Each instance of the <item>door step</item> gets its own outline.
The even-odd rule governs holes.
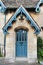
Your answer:
[[[27,61],[27,58],[23,57],[25,58],[21,57],[20,58],[18,57],[17,56],[16,61]]]

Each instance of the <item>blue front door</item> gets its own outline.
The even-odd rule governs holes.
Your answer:
[[[16,33],[16,57],[26,57],[27,55],[27,31],[23,30],[18,30]]]

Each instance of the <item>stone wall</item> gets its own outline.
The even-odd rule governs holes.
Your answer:
[[[22,21],[18,19],[21,17],[18,17],[16,22],[14,22],[14,23],[11,28],[11,29],[8,30],[9,34],[7,35],[6,36],[6,58],[14,58],[16,60],[15,52],[16,52],[15,46],[16,44],[16,34],[15,29],[21,28],[25,29],[26,27],[28,29],[27,40],[27,60],[30,62],[32,62],[31,58],[32,59],[36,61],[37,57],[37,37],[34,33],[34,29],[32,29],[32,28],[24,16],[23,18],[25,19]]]
[[[43,27],[43,4],[40,8],[40,12],[39,13],[31,12],[30,13],[30,14],[35,21],[39,26],[40,28]],[[39,36],[43,38],[43,32],[42,29],[39,35]]]
[[[32,28],[24,16],[24,20],[23,21],[19,21],[19,17],[17,19],[17,21],[12,26],[11,29],[8,30],[9,31],[9,34],[8,35],[6,35],[6,56],[7,58],[14,58],[15,59],[15,43],[16,43],[16,33],[15,33],[15,28],[21,28],[22,27],[22,28],[27,28],[28,29],[28,54],[27,54],[28,57],[27,56],[28,60],[31,60],[32,61],[33,60],[34,61],[34,58],[35,58],[35,60],[37,59],[37,38],[36,35],[34,34],[34,29],[32,29]],[[41,9],[40,13],[35,13],[35,12],[29,12],[30,14],[33,18],[35,21],[39,26],[41,28],[41,26],[43,26],[43,6],[40,7]],[[4,34],[3,34],[3,30],[2,29],[5,24],[4,22],[5,22],[5,14],[2,13],[0,13],[0,44],[4,45]],[[14,14],[14,12],[11,13],[9,13],[6,15],[6,24],[10,18]],[[39,36],[41,36],[43,38],[43,31],[40,32]],[[32,60],[31,59],[32,59]]]

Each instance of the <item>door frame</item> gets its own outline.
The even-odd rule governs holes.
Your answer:
[[[16,56],[16,42],[15,42],[15,58],[17,61],[20,61],[23,60],[26,61],[27,60],[27,56],[28,56],[28,50],[27,50],[27,56],[26,57],[18,57]],[[25,30],[25,31],[27,31],[27,38],[28,38],[28,30]],[[27,43],[27,49],[28,49],[28,43]],[[18,30],[17,28],[16,30]],[[29,40],[27,39],[27,41]],[[16,33],[16,31],[15,32]],[[21,29],[20,30],[21,30]],[[23,29],[24,30],[24,29]]]

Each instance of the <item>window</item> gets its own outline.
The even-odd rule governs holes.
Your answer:
[[[16,33],[16,40],[18,41],[22,41],[20,42],[24,41],[27,41],[27,37],[25,36],[27,36],[27,32],[24,30],[18,30]]]

